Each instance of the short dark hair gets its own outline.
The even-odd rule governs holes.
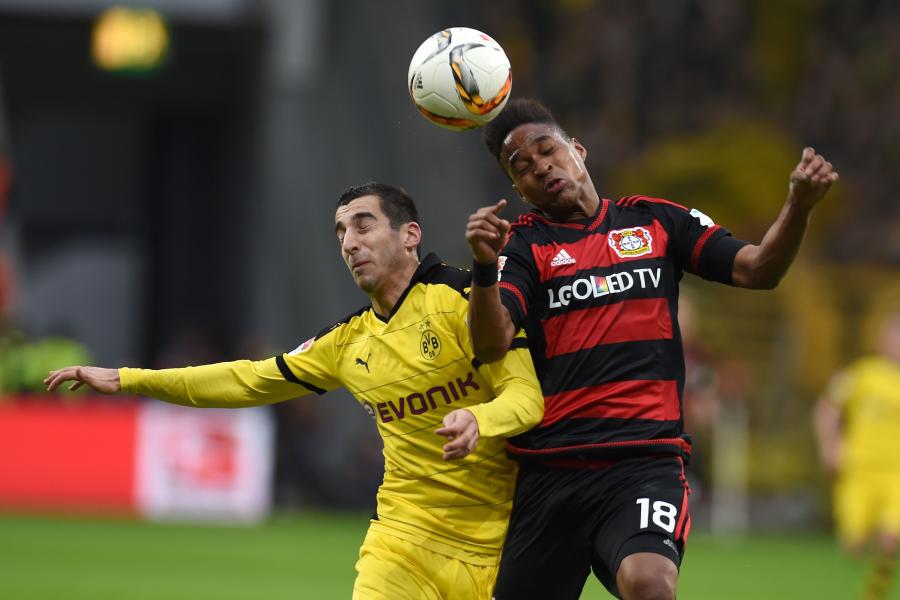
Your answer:
[[[336,208],[347,204],[360,197],[371,195],[377,196],[380,201],[380,207],[388,219],[392,229],[398,229],[404,224],[410,222],[419,222],[418,212],[414,202],[410,195],[401,187],[384,183],[371,181],[360,185],[350,187],[343,191],[338,201]]]
[[[482,135],[482,140],[490,153],[499,161],[502,144],[511,131],[523,124],[534,123],[545,123],[551,125],[559,131],[564,137],[569,137],[557,122],[548,108],[535,99],[527,98],[518,98],[510,100],[498,116],[485,125]]]

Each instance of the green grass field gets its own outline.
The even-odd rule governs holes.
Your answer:
[[[308,599],[324,600],[349,598],[354,576],[353,565],[367,525],[366,516],[325,513],[278,515],[261,527],[235,527],[150,524],[117,520],[0,516],[0,598],[14,600],[39,599],[95,600],[182,599]],[[851,599],[857,597],[866,565],[849,561],[826,536],[764,536],[727,540],[696,534],[691,537],[679,588],[679,599]],[[611,598],[593,578],[581,597],[587,599]],[[891,597],[900,599],[900,584]]]

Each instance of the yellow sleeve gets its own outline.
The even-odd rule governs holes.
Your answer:
[[[132,394],[150,397],[179,405],[202,407],[222,407],[233,408],[263,405],[295,398],[311,392],[308,388],[286,380],[276,361],[278,357],[260,361],[243,360],[192,367],[159,370],[120,368],[119,373],[122,390]]]
[[[503,359],[495,362],[480,365],[479,371],[490,383],[496,395],[494,400],[467,408],[474,414],[479,426],[479,435],[483,437],[509,437],[525,432],[541,422],[544,411],[544,399],[524,336],[522,333],[515,338],[511,347]]]
[[[509,437],[525,432],[541,422],[544,411],[544,399],[523,331],[519,331],[513,341],[510,349],[502,360],[480,365],[476,358],[477,369],[491,386],[496,396],[493,400],[466,408],[475,416],[481,437]],[[462,300],[458,309],[460,317],[456,335],[470,359],[474,358],[467,320],[468,303]]]

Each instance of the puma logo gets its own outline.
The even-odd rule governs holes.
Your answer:
[[[370,372],[368,364],[368,360],[369,360],[371,356],[371,351],[366,358],[366,360],[357,357],[355,360],[355,364],[358,365],[364,366],[368,374]]]

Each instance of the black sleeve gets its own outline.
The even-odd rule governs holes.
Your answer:
[[[499,269],[498,274],[501,301],[510,313],[514,325],[517,329],[521,327],[531,308],[538,279],[537,272],[529,244],[525,241],[523,233],[514,232],[501,252],[498,265]]]
[[[708,280],[732,285],[733,264],[736,253],[748,243],[734,238],[728,230],[716,224],[703,213],[695,209],[689,209],[670,203],[659,203],[653,205],[653,210],[658,213],[670,233],[669,250],[679,268]]]

